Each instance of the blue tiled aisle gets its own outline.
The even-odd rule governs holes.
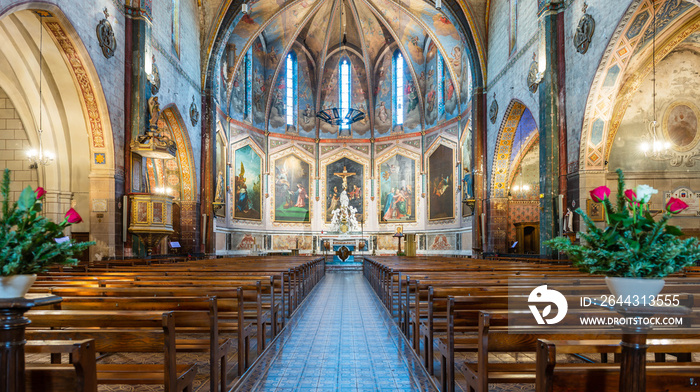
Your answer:
[[[433,391],[437,390],[411,349],[400,337],[400,333],[374,294],[361,273],[328,273],[270,349],[241,381],[238,391]]]

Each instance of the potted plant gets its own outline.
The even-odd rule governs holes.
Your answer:
[[[689,207],[686,203],[676,198],[671,198],[667,203],[660,219],[655,220],[649,206],[651,196],[659,191],[647,185],[640,185],[634,189],[626,189],[622,170],[618,169],[618,193],[615,207],[609,198],[611,191],[604,185],[589,192],[593,201],[602,204],[605,210],[606,227],[601,229],[580,208],[575,211],[581,215],[588,229],[588,233],[581,233],[582,244],[573,244],[569,238],[559,237],[545,242],[545,244],[565,253],[580,270],[587,273],[605,275],[608,287],[614,296],[640,295],[657,295],[664,286],[663,278],[679,271],[700,259],[700,246],[697,238],[680,239],[683,234],[679,228],[668,224],[670,218]]]
[[[63,232],[66,227],[82,221],[80,216],[72,207],[67,211],[62,222],[57,224],[41,215],[43,200],[47,191],[40,187],[34,190],[29,186],[22,191],[17,201],[12,204],[9,199],[10,187],[10,171],[5,169],[0,188],[2,199],[0,218],[0,298],[8,298],[23,297],[36,279],[36,274],[44,271],[53,265],[72,265],[78,262],[72,257],[96,243],[92,242],[78,243],[64,236]]]

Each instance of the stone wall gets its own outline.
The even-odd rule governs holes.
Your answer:
[[[30,169],[30,164],[26,157],[26,152],[30,146],[24,127],[14,106],[11,100],[7,95],[5,91],[0,88],[0,171],[7,169],[11,170],[11,178],[12,182],[10,188],[11,192],[10,197],[12,201],[17,200],[21,191],[28,186],[36,189],[38,182],[36,169]]]

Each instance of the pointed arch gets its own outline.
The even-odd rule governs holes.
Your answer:
[[[505,113],[499,132],[494,153],[492,174],[491,191],[491,196],[496,198],[503,197],[507,197],[511,174],[511,164],[513,156],[513,148],[515,143],[519,140],[529,140],[533,132],[538,133],[538,127],[536,121],[525,104],[518,100],[512,100],[509,105]],[[526,150],[522,146],[518,145],[516,152],[516,156],[522,155],[521,152]],[[515,136],[520,136],[517,141]]]
[[[173,134],[174,140],[177,145],[177,157],[180,163],[180,167],[182,180],[182,201],[197,201],[197,184],[195,163],[192,147],[186,127],[177,107],[173,104],[167,106],[162,112],[162,116]]]
[[[656,3],[657,27],[657,40],[662,43],[657,54],[658,60],[662,59],[672,48],[683,40],[683,34],[687,34],[700,28],[700,8],[688,2],[676,2],[668,0],[634,0],[620,21],[600,62],[588,95],[582,126],[578,164],[580,170],[603,170],[612,144],[612,138],[623,117],[627,103],[651,67],[651,61],[636,61],[635,57],[645,58],[645,52],[650,51],[650,33],[654,19],[654,3]],[[685,26],[679,34],[676,26]]]

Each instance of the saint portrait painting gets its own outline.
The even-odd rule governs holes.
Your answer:
[[[453,161],[453,150],[447,146],[441,145],[430,155],[428,162],[429,176],[428,180],[429,202],[429,220],[451,219],[454,218],[454,185],[453,170],[454,166]]]
[[[294,155],[289,155],[275,161],[275,200],[274,220],[282,222],[310,222],[309,173],[310,165]]]
[[[390,222],[415,221],[416,212],[415,197],[415,160],[396,154],[380,165],[380,193],[381,191],[379,216],[380,222]]]
[[[357,210],[357,218],[359,222],[362,219],[364,198],[363,195],[363,165],[348,158],[342,158],[334,162],[330,163],[326,166],[326,209],[325,214],[327,223],[332,220],[332,211],[340,207],[340,197],[343,191],[346,191],[349,201],[349,205],[353,207]]]
[[[233,215],[234,219],[242,219],[261,220],[261,159],[250,145],[239,148],[235,152],[235,166]]]

